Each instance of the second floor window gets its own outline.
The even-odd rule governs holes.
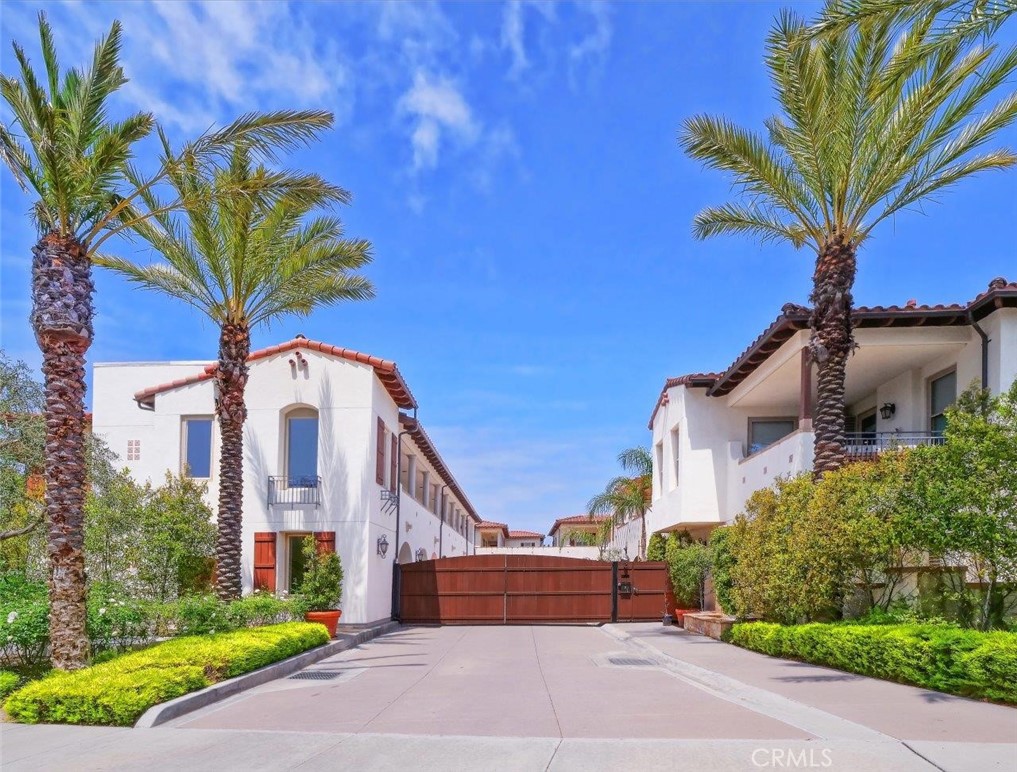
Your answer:
[[[751,455],[773,444],[796,430],[796,423],[795,419],[773,418],[765,419],[749,419],[748,455]]]
[[[183,465],[183,474],[193,478],[209,478],[211,474],[212,438],[212,428],[213,422],[211,417],[186,418],[183,423],[183,438],[184,442]]]
[[[308,409],[300,409],[289,414],[286,419],[286,474],[288,487],[317,487],[318,433],[318,417],[315,411]]]
[[[956,399],[956,371],[940,376],[930,382],[930,431],[937,435],[942,435],[946,427],[947,420],[946,415],[946,410]]]

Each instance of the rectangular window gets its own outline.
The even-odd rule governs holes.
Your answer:
[[[318,427],[318,416],[298,414],[287,417],[287,452],[286,461],[287,483],[289,487],[317,487]]]
[[[183,474],[193,478],[210,478],[212,450],[212,430],[213,422],[211,416],[201,418],[188,418],[183,421],[183,439],[184,443],[183,466]]]
[[[664,488],[663,479],[663,472],[664,468],[663,463],[663,442],[656,444],[655,449],[654,464],[655,468],[654,471],[659,492],[663,493]]]
[[[140,460],[140,440],[128,440],[127,445],[127,461],[136,461]]]
[[[784,437],[796,431],[796,419],[790,418],[751,418],[749,424],[748,454],[753,454],[777,442]]]
[[[431,488],[430,507],[430,511],[435,514],[438,514],[438,506],[439,490],[440,486],[437,484],[432,484]]]
[[[930,381],[930,430],[937,435],[941,435],[945,429],[947,421],[945,411],[956,399],[956,371],[952,371]]]
[[[673,472],[674,474],[673,487],[677,487],[679,483],[679,473],[680,469],[679,462],[679,430],[677,427],[671,431],[671,449],[673,457]]]
[[[386,431],[384,421],[379,417],[377,421],[376,465],[376,482],[380,485],[384,485],[385,481],[385,451],[386,453],[385,440]]]

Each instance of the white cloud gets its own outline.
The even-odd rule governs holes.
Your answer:
[[[592,17],[594,25],[594,29],[579,41],[569,47],[570,73],[570,78],[574,77],[576,68],[588,60],[599,62],[610,46],[613,33],[610,17],[610,7],[604,2],[587,2],[583,6]]]
[[[554,5],[544,2],[526,2],[526,0],[509,0],[505,7],[500,34],[501,49],[508,51],[511,59],[509,75],[515,77],[528,68],[531,64],[526,48],[526,34],[525,7],[534,8],[544,20],[550,22],[555,20]]]
[[[474,118],[470,107],[454,82],[442,77],[434,77],[423,71],[417,71],[414,76],[413,84],[401,97],[398,104],[399,111],[412,117],[414,126],[411,137],[414,157],[413,164],[414,171],[437,167],[443,136],[450,135],[457,141],[465,145],[474,143],[480,134],[480,125]]]

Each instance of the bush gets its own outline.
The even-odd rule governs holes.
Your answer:
[[[303,541],[303,549],[305,565],[303,578],[298,591],[300,604],[308,611],[328,611],[338,608],[342,596],[343,572],[339,555],[334,552],[319,553],[314,537],[307,536]]]
[[[95,586],[90,589],[87,602],[87,629],[94,656],[106,651],[123,652],[131,650],[149,641],[154,636],[154,617],[152,608],[154,604],[136,599],[117,589],[103,586]]]
[[[911,625],[812,624],[789,626],[758,622],[734,624],[730,640],[737,645],[774,656],[796,659],[860,674],[966,696],[993,699],[1017,704],[1017,634],[1006,632],[985,633],[946,625],[917,624]]]
[[[735,612],[732,574],[735,564],[735,557],[732,551],[730,542],[732,530],[728,527],[716,528],[711,534],[709,539],[710,559],[710,571],[713,581],[714,592],[721,609],[730,615]]]
[[[665,551],[670,580],[676,601],[680,608],[702,608],[705,582],[710,569],[710,556],[708,548],[702,544],[691,542],[687,534],[672,533],[668,540]]]
[[[16,673],[8,671],[0,670],[0,703],[12,692],[17,688],[20,682],[20,676]]]
[[[30,582],[20,575],[12,573],[0,576],[0,664],[34,667],[45,662],[49,639],[48,615],[49,609],[46,585],[39,582]]]
[[[182,637],[87,668],[71,672],[56,672],[11,694],[3,707],[11,718],[22,723],[56,723],[131,726],[149,707],[223,680],[248,672],[328,642],[328,634],[323,625],[293,622],[283,624],[200,637]]]
[[[666,557],[666,541],[664,536],[659,533],[653,533],[649,539],[647,547],[647,561],[664,561]]]

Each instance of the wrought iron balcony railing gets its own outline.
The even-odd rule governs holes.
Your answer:
[[[303,505],[312,505],[316,507],[320,505],[321,476],[269,476],[268,481],[268,506],[280,505],[284,506]]]
[[[944,438],[941,434],[925,431],[896,431],[892,432],[859,432],[845,433],[845,448],[849,456],[857,458],[864,458],[873,457],[888,450],[892,450],[915,447],[923,445],[936,445],[944,443]]]

